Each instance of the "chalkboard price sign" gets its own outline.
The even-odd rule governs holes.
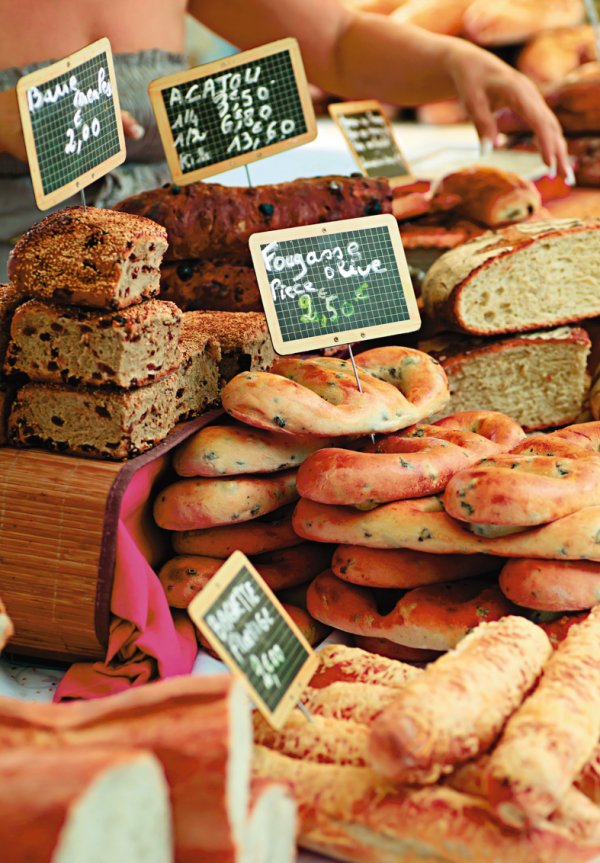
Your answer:
[[[282,727],[316,669],[317,659],[312,649],[262,578],[243,553],[235,551],[187,608],[190,617],[220,657],[244,683],[251,697],[265,717],[275,728]]]
[[[355,159],[363,175],[374,178],[379,177],[387,178],[396,185],[405,184],[414,180],[412,172],[396,141],[392,127],[380,103],[375,100],[366,100],[355,102],[337,103],[330,105],[328,111],[342,132]]]
[[[63,201],[110,171],[125,160],[125,146],[110,41],[103,38],[60,61],[22,77],[17,84],[17,96],[36,203],[43,210]]]
[[[380,215],[254,234],[250,239],[250,248],[272,341],[278,354],[289,354],[418,330],[421,322],[396,219],[391,215]]]
[[[149,91],[171,174],[175,183],[186,184],[302,144],[317,137],[316,123],[298,43],[294,38],[288,38],[211,63],[157,79],[150,84]]]

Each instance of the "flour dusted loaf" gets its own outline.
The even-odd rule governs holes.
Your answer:
[[[8,267],[10,280],[23,295],[58,303],[80,305],[119,310],[159,293],[159,267],[167,246],[165,229],[148,219],[104,209],[72,207],[51,214],[35,225],[21,237],[11,253]]]
[[[30,300],[17,309],[12,319],[11,336],[4,369],[6,374],[18,372],[27,376],[29,380],[72,385],[133,387],[159,380],[172,372],[179,365],[178,342],[182,313],[173,303],[151,300],[117,311],[101,311]]]
[[[173,301],[184,311],[201,310],[214,310],[235,312],[262,311],[262,303],[254,269],[250,266],[240,266],[218,261],[200,260],[186,260],[177,262],[165,262],[161,268],[161,298]]]
[[[439,360],[448,377],[451,397],[450,402],[444,409],[443,415],[478,409],[498,411],[512,417],[528,431],[559,426],[574,422],[580,414],[587,392],[586,362],[591,348],[591,341],[586,331],[580,328],[561,327],[550,331],[519,335],[495,340],[485,340],[456,335],[445,335],[419,343],[419,348]]]
[[[174,372],[163,380],[137,389],[127,390],[75,389],[70,387],[35,383],[27,384],[19,390],[13,403],[9,419],[9,443],[18,446],[39,446],[65,453],[118,460],[137,455],[149,449],[165,437],[174,424],[175,395],[178,375]]]
[[[130,197],[118,204],[116,209],[152,219],[167,229],[169,245],[167,260],[205,259],[224,259],[230,264],[252,265],[247,241],[253,233],[375,214],[391,212],[391,189],[386,179],[336,177],[306,178],[273,185],[235,188],[213,183],[198,182],[181,187],[171,184]]]
[[[539,329],[600,315],[600,220],[565,219],[526,223],[488,233],[444,254],[432,265],[422,285],[422,294],[426,313],[438,324],[447,324],[470,333],[488,335]]]
[[[222,358],[220,344],[201,327],[197,327],[194,319],[184,314],[179,343],[181,361],[178,372],[175,413],[176,421],[188,420],[199,414],[219,399],[219,365]]]
[[[195,311],[184,313],[183,328],[184,332],[194,330],[208,334],[219,346],[221,351],[220,368],[221,383],[225,383],[239,373],[249,371],[267,371],[276,359],[265,316],[262,312],[239,312]]]

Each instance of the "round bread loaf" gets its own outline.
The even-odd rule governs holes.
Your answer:
[[[296,489],[296,470],[262,477],[182,479],[172,484],[159,493],[154,505],[154,518],[159,527],[170,530],[182,531],[248,521],[294,501],[298,497]]]
[[[330,445],[329,441],[320,437],[294,436],[237,425],[213,425],[202,428],[176,449],[173,460],[174,469],[182,477],[204,476],[208,477],[275,472],[299,466],[308,455],[320,447]]]
[[[389,347],[370,350],[356,357],[357,374],[361,385],[359,390],[352,365],[349,361],[328,357],[301,359],[294,357],[280,357],[269,372],[248,372],[237,375],[222,390],[222,401],[224,409],[239,420],[256,427],[294,434],[328,436],[353,435],[395,431],[408,426],[439,410],[449,398],[447,378],[438,363],[422,352],[404,347]]]
[[[541,611],[557,611],[562,612],[586,610],[600,603],[600,563],[587,561],[565,561],[522,559],[514,559],[507,562],[501,572],[499,582],[501,590],[513,602],[523,607]]]
[[[335,551],[331,563],[332,572],[339,578],[350,583],[369,587],[382,588],[410,589],[427,585],[454,581],[498,571],[503,562],[496,557],[480,554],[450,554],[438,555],[407,549],[383,549],[352,545],[339,545]]]
[[[172,535],[173,550],[179,554],[191,554],[206,555],[223,559],[228,558],[235,550],[239,550],[248,556],[290,547],[300,544],[303,540],[293,531],[291,515],[269,522],[261,518],[247,522],[197,530],[176,531]]]
[[[425,663],[433,661],[441,655],[439,651],[409,647],[405,645],[397,644],[387,639],[367,636],[354,636],[353,641],[356,647],[367,651],[393,660],[411,663]]]
[[[515,612],[515,608],[503,595],[497,586],[488,580],[476,579],[418,588],[405,593],[386,614],[379,611],[377,591],[348,584],[329,572],[320,574],[311,584],[307,593],[308,612],[319,620],[343,631],[358,635],[374,636],[416,648],[440,651],[449,650],[482,621],[492,621]]]

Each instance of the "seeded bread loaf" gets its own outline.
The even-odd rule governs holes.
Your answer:
[[[600,220],[565,219],[521,224],[476,238],[444,254],[432,265],[422,285],[422,295],[426,312],[433,321],[479,335],[489,335],[539,329],[600,315]]]
[[[167,228],[169,247],[167,260],[182,260],[194,258],[226,259],[229,264],[252,264],[247,241],[253,233],[382,213],[390,213],[392,192],[387,180],[337,176],[302,179],[274,185],[234,188],[212,183],[198,182],[181,187],[170,184],[128,198],[116,205],[116,209],[152,219]]]
[[[159,293],[159,267],[167,246],[165,229],[148,219],[104,209],[72,207],[51,214],[35,225],[22,236],[12,251],[8,266],[9,278],[19,292],[26,296],[58,303],[80,305],[111,309],[124,308]]]
[[[217,401],[219,396],[219,366],[221,359],[221,349],[219,343],[203,329],[198,329],[188,316],[184,314],[179,343],[181,362],[178,372],[175,413],[177,422],[190,419],[198,415],[210,405]]]
[[[220,370],[221,384],[225,383],[239,373],[245,371],[266,371],[271,367],[275,359],[275,355],[264,314],[260,312],[246,312],[194,311],[185,313],[183,317],[183,329],[189,331],[193,329],[210,335],[212,339],[218,343],[221,351]]]
[[[174,424],[175,396],[178,374],[174,372],[163,380],[138,389],[126,390],[77,389],[49,384],[28,384],[19,390],[13,403],[9,419],[9,443],[18,446],[40,446],[61,452],[92,457],[120,460],[137,455],[151,448],[166,436]]]
[[[0,366],[4,359],[6,348],[9,340],[10,330],[10,323],[13,312],[23,300],[20,294],[12,284],[2,284],[0,287]]]
[[[100,311],[30,300],[16,309],[11,326],[11,336],[4,368],[6,374],[18,372],[35,381],[76,385],[131,387],[140,386],[165,377],[175,369],[180,361],[177,347],[182,313],[173,303],[156,300],[149,300],[120,311]]]
[[[528,431],[565,425],[574,422],[579,415],[587,395],[586,361],[591,347],[591,341],[586,331],[580,328],[561,327],[554,330],[488,340],[456,335],[442,336],[418,343],[419,348],[439,360],[448,377],[451,397],[450,402],[438,416],[479,409],[498,411],[513,418]]]
[[[184,311],[203,310],[238,311],[236,312],[262,311],[262,304],[254,269],[249,266],[238,266],[223,262],[215,262],[203,260],[187,260],[179,262],[165,262],[161,268],[161,298],[173,301]]]

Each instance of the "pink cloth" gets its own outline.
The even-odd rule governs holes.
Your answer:
[[[165,469],[168,458],[167,454],[143,465],[132,477],[122,497],[116,533],[116,553],[111,601],[111,622],[107,653],[104,662],[82,662],[72,665],[56,690],[54,700],[96,698],[122,691],[133,686],[141,685],[156,677],[167,677],[190,673],[197,654],[197,642],[193,624],[185,612],[172,612],[168,605],[163,588],[152,565],[156,566],[165,558],[165,535],[154,526],[151,509],[152,489],[161,472]]]

